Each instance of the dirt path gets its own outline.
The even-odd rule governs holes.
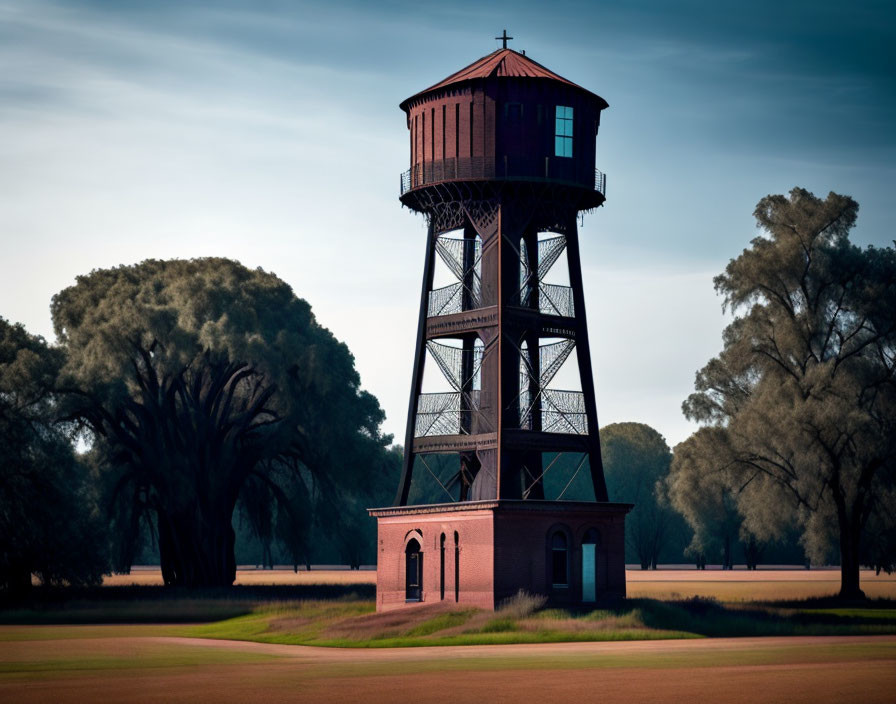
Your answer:
[[[0,702],[70,702],[101,701],[105,703],[184,702],[353,702],[373,704],[409,701],[455,704],[484,701],[513,704],[599,701],[603,704],[702,700],[706,703],[828,702],[893,702],[896,689],[896,637],[826,637],[722,639],[681,641],[655,641],[352,650],[165,637],[99,637],[0,642]]]

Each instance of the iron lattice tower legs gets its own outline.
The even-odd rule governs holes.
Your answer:
[[[403,471],[395,505],[408,505],[416,459],[432,454],[458,454],[459,470],[448,486],[439,481],[451,501],[494,499],[557,499],[545,496],[543,453],[575,453],[581,457],[576,473],[587,459],[596,502],[608,501],[602,466],[578,240],[579,190],[552,183],[491,182],[449,182],[415,190],[413,208],[426,214],[428,221],[427,243],[407,425]],[[553,389],[549,383],[573,351],[580,371],[581,392]],[[448,393],[422,394],[425,364],[436,364],[454,390]],[[569,287],[546,284],[544,277],[565,250],[569,269]],[[458,281],[449,286],[433,289],[436,260],[441,259]]]

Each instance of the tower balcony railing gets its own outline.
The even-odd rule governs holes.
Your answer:
[[[588,434],[588,426],[583,393],[579,391],[573,391],[550,389],[544,389],[542,393],[542,432],[576,434],[584,435]]]
[[[428,317],[433,317],[457,313],[462,311],[463,295],[463,286],[460,282],[432,290],[429,294],[428,311]]]
[[[544,389],[539,397],[542,432],[586,435],[588,431],[587,419],[584,403],[584,393],[577,391],[570,391],[551,389]],[[520,428],[526,430],[536,430],[535,417],[539,411],[536,404],[531,404],[531,398],[528,392],[523,392],[519,397]]]
[[[575,316],[574,308],[573,291],[571,287],[559,285],[541,283],[539,287],[539,296],[538,300],[540,312],[544,314],[571,318]]]
[[[418,408],[415,420],[415,437],[425,437],[446,435],[473,434],[494,428],[487,428],[483,412],[488,405],[489,394],[478,390],[467,392],[421,393],[418,398]]]
[[[605,196],[606,192],[606,174],[595,168],[593,179],[574,173],[573,165],[569,159],[563,158],[526,159],[510,162],[506,159],[497,160],[493,157],[452,157],[444,159],[418,164],[400,175],[400,195],[404,195],[413,189],[423,186],[447,181],[512,178],[516,180],[553,181],[589,188]]]
[[[544,314],[570,318],[575,317],[574,299],[572,287],[539,282],[538,287],[538,308],[540,313]],[[532,290],[527,286],[522,289],[512,304],[527,308],[534,308]]]

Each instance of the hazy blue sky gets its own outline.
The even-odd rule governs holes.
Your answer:
[[[800,185],[822,195],[831,190],[852,195],[862,204],[855,241],[883,245],[892,242],[896,152],[896,13],[892,2],[450,2],[53,2],[0,0],[0,314],[52,339],[48,301],[82,272],[150,258],[226,256],[275,272],[312,304],[319,319],[354,351],[364,386],[378,396],[387,413],[386,430],[403,438],[424,248],[424,220],[399,206],[398,177],[407,164],[407,132],[399,101],[497,48],[493,38],[506,26],[516,48],[609,101],[598,142],[598,166],[608,174],[607,205],[583,219],[582,251],[600,423],[630,420],[650,423],[674,445],[692,430],[679,411],[697,369],[718,351],[724,319],[710,279],[756,235],[751,213],[759,198]]]

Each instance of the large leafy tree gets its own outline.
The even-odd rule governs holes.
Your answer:
[[[852,198],[832,193],[823,200],[798,187],[786,195],[763,197],[754,213],[762,233],[713,281],[725,304],[739,314],[724,332],[724,350],[697,374],[695,393],[683,404],[684,412],[690,418],[718,428],[731,455],[731,467],[736,485],[750,488],[745,520],[756,536],[779,528],[780,522],[795,519],[802,528],[802,542],[813,560],[822,559],[831,539],[840,547],[842,597],[862,597],[859,580],[863,536],[873,516],[876,526],[893,520],[887,497],[892,495],[896,458],[896,249],[858,248],[847,237],[857,218],[858,206]],[[759,510],[772,505],[778,510]]]
[[[68,395],[70,417],[81,421],[96,440],[110,505],[121,525],[150,524],[157,535],[164,580],[169,585],[214,586],[231,584],[235,576],[233,513],[244,489],[249,510],[266,505],[258,497],[266,491],[287,516],[301,510],[308,480],[323,493],[332,493],[342,484],[365,481],[364,466],[371,453],[383,452],[386,440],[378,431],[383,415],[375,398],[360,389],[360,380],[348,349],[315,321],[309,305],[273,274],[247,268],[228,259],[149,261],[88,274],[53,298],[52,316],[59,343],[68,356],[61,378]],[[292,525],[302,527],[301,516],[295,516]]]
[[[55,422],[57,407],[54,388],[62,357],[58,350],[50,348],[41,337],[31,335],[20,325],[12,325],[0,317],[0,590],[22,593],[30,589],[33,573],[47,584],[93,584],[100,580],[105,569],[105,539],[87,479],[87,469],[75,456],[69,439]]]
[[[673,508],[681,514],[694,533],[686,551],[697,559],[698,565],[704,566],[707,555],[720,555],[723,569],[733,569],[735,546],[741,542],[748,569],[755,569],[764,541],[773,537],[780,538],[785,525],[775,517],[772,521],[766,512],[780,510],[780,506],[766,502],[753,494],[758,485],[745,479],[729,444],[727,431],[722,428],[709,427],[703,428],[675,447],[669,474],[666,480],[666,491]],[[758,539],[750,529],[750,525],[760,525],[765,540]],[[750,520],[745,522],[744,514],[750,515]]]
[[[602,459],[609,495],[616,501],[634,503],[634,508],[626,519],[626,540],[628,551],[640,564],[643,569],[656,568],[662,553],[669,545],[679,527],[680,520],[667,504],[664,494],[664,481],[669,471],[672,454],[664,438],[653,427],[640,423],[627,422],[607,425],[600,430]]]

